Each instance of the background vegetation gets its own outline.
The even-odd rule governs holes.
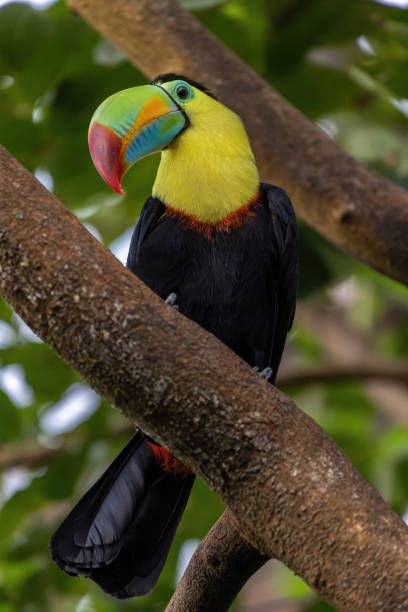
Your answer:
[[[162,611],[174,590],[176,568],[195,540],[203,536],[222,511],[221,501],[201,482],[197,482],[158,587],[150,597],[120,603],[104,595],[91,581],[70,579],[50,562],[46,541],[62,517],[130,437],[131,429],[115,411],[86,387],[49,348],[32,335],[6,304],[0,302],[0,612],[69,612],[109,612],[134,609]],[[387,6],[371,0],[225,0],[184,0],[183,4],[272,85],[351,154],[399,184],[408,187],[408,10]],[[146,82],[144,77],[61,1],[42,12],[18,3],[0,9],[0,142],[53,191],[122,261],[141,207],[151,190],[159,157],[143,160],[125,179],[126,196],[120,197],[107,189],[91,164],[86,138],[89,120],[96,106],[112,92]],[[357,377],[343,382],[284,387],[297,403],[320,423],[401,516],[408,509],[408,391],[406,383],[387,380],[358,380],[359,365],[399,361],[406,356],[408,340],[408,290],[344,255],[305,225],[301,224],[301,276],[298,314],[281,372],[328,364],[353,364]],[[249,611],[328,610],[289,570],[273,562],[251,581],[236,608]]]

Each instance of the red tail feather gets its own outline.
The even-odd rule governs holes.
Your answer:
[[[153,452],[156,462],[166,471],[174,475],[179,477],[184,478],[193,473],[192,471],[180,462],[172,455],[170,451],[163,446],[159,446],[153,443],[148,442]]]

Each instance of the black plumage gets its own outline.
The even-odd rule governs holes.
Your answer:
[[[159,199],[150,197],[145,204],[132,238],[127,266],[155,292],[164,299],[172,292],[176,293],[178,306],[181,312],[215,335],[252,366],[261,369],[271,366],[275,380],[287,333],[292,324],[295,310],[297,279],[297,232],[294,212],[289,199],[281,188],[261,183],[260,199],[252,208],[253,215],[244,220],[242,225],[226,231],[213,231],[210,237],[194,229],[187,229],[182,218],[164,214],[167,208]]]

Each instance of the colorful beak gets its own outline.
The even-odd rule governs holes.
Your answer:
[[[109,97],[97,108],[91,120],[88,136],[90,152],[96,168],[101,176],[108,185],[120,194],[124,193],[121,184],[123,177],[131,165],[145,156],[164,149],[188,124],[188,119],[185,113],[173,100],[170,95],[158,86],[150,85],[145,85],[124,90]]]

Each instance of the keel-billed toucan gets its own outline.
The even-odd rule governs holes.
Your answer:
[[[281,188],[259,182],[258,172],[243,124],[238,116],[219,102],[204,86],[180,75],[167,74],[154,79],[150,84],[125,90],[111,96],[99,106],[92,119],[89,132],[89,146],[95,166],[107,184],[120,193],[123,176],[134,162],[156,151],[161,151],[161,159],[151,197],[145,203],[132,237],[127,266],[155,292],[163,298],[176,303],[181,312],[218,337],[234,351],[273,382],[276,376],[286,337],[294,318],[297,277],[297,236],[295,218],[290,200]],[[163,566],[193,483],[194,475],[166,450],[139,431],[105,473],[75,507],[51,539],[51,552],[56,563],[70,574],[89,576],[110,594],[122,598],[145,594],[152,590]]]

